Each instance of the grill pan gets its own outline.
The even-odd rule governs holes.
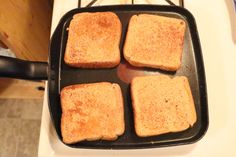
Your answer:
[[[122,5],[117,6],[103,6],[87,8],[81,8],[72,10],[65,14],[60,21],[52,37],[49,52],[49,63],[23,61],[5,57],[0,57],[0,72],[1,76],[28,79],[48,79],[48,103],[52,120],[59,139],[62,140],[62,137],[60,127],[61,112],[60,99],[60,90],[64,87],[70,85],[84,83],[104,82],[105,81],[117,83],[121,86],[121,88],[124,100],[125,130],[124,134],[114,141],[106,141],[102,140],[94,141],[84,141],[73,144],[66,144],[67,146],[77,148],[112,149],[132,149],[170,146],[193,143],[202,138],[208,127],[208,118],[207,95],[204,67],[199,39],[196,24],[194,18],[190,12],[183,8],[175,6],[147,5]],[[181,132],[175,133],[169,133],[157,136],[147,137],[138,137],[135,133],[130,91],[130,82],[133,77],[147,75],[158,75],[163,74],[174,76],[183,75],[188,77],[194,100],[197,116],[197,121],[193,127]],[[136,68],[128,64],[123,57],[123,50],[122,52],[129,20],[132,15],[140,14],[142,13],[152,14],[178,18],[182,19],[186,22],[187,26],[185,34],[181,68],[175,72],[168,72],[156,69],[146,68]],[[84,12],[103,12],[106,11],[111,11],[117,14],[122,24],[122,33],[120,45],[121,55],[121,62],[117,67],[108,69],[88,69],[72,68],[65,64],[63,59],[68,35],[67,29],[74,14]]]

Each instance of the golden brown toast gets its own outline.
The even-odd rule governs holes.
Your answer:
[[[143,137],[158,135],[171,132],[177,132],[182,131],[187,129],[195,123],[197,119],[196,114],[194,103],[189,84],[188,79],[184,76],[177,76],[173,78],[163,75],[156,76],[148,76],[136,77],[132,80],[131,87],[132,103],[134,114],[134,121],[136,133],[138,136]]]
[[[120,60],[120,53],[119,46],[121,34],[121,23],[119,19],[115,13],[109,12],[102,12],[90,13],[79,13],[74,15],[70,23],[69,28],[68,38],[64,60],[67,64],[74,67],[95,68],[108,68],[113,67],[119,64]]]
[[[183,44],[186,24],[185,24],[184,20],[162,16],[147,14],[141,14],[132,16],[130,20],[126,37],[125,44],[123,49],[125,58],[131,65],[139,67],[145,67],[158,68],[163,70],[172,71],[176,71],[181,65],[181,59],[183,48]]]
[[[101,139],[106,140],[114,140],[124,133],[125,126],[124,121],[124,111],[123,100],[121,90],[119,84],[104,82],[99,83],[83,84],[68,86],[62,89],[61,94],[61,104],[62,110],[61,125],[61,129],[63,140],[66,144],[74,143],[85,140],[97,140]]]

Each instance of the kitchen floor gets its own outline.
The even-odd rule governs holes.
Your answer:
[[[0,157],[36,157],[37,155],[38,146],[40,129],[43,99],[0,99]]]
[[[39,139],[41,120],[42,109],[43,103],[43,92],[44,82],[38,81],[31,81],[12,79],[4,78],[0,78],[0,157],[37,157]],[[0,55],[14,57],[14,54],[8,49],[0,48]]]

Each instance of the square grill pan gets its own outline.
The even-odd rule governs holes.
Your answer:
[[[194,18],[190,12],[183,8],[175,6],[143,5],[127,5],[123,6],[108,6],[85,8],[75,9],[64,15],[56,29],[52,38],[50,50],[51,53],[50,58],[51,61],[50,66],[49,88],[49,107],[52,120],[59,138],[62,142],[62,137],[60,127],[61,112],[60,99],[60,90],[66,86],[75,84],[101,82],[107,81],[120,84],[124,100],[125,130],[124,134],[114,141],[106,141],[102,140],[94,141],[84,141],[73,144],[66,144],[67,146],[77,148],[110,149],[131,149],[146,148],[170,146],[193,143],[199,140],[205,133],[208,127],[208,116],[207,97],[205,75],[201,49],[196,24]],[[197,121],[193,127],[181,132],[173,133],[169,133],[157,136],[147,137],[138,137],[135,132],[133,115],[130,92],[130,81],[134,76],[153,75],[158,75],[160,74],[164,74],[172,76],[186,76],[189,80],[190,85],[194,100],[197,116]],[[180,69],[175,72],[168,72],[156,69],[146,68],[136,68],[128,64],[123,57],[123,47],[130,17],[130,16],[143,13],[148,14],[160,15],[168,17],[173,17],[183,19],[186,23],[186,29],[184,41],[184,47],[182,57],[182,64]],[[121,57],[121,62],[117,67],[108,69],[92,69],[72,68],[65,64],[64,60],[64,56],[68,35],[67,29],[74,14],[84,12],[103,12],[105,11],[110,11],[116,13],[122,24],[122,33],[120,45]]]

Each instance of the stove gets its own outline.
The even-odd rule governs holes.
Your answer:
[[[183,8],[184,4],[184,0],[109,0],[111,1],[107,0],[78,0],[78,7],[86,7],[97,6],[106,5],[110,5],[123,4],[121,5],[130,4],[151,4],[168,5],[173,5],[182,6]]]
[[[233,7],[233,3],[227,3],[230,1],[214,0],[207,1],[201,0],[117,0],[72,0],[66,1],[54,0],[54,5],[52,25],[52,30],[54,30],[61,16],[68,11],[74,8],[104,5],[127,4],[150,4],[173,5],[178,5],[186,8],[194,15],[197,24],[202,47],[208,91],[208,100],[210,125],[207,133],[201,140],[196,143],[188,145],[162,148],[130,150],[105,150],[77,149],[68,147],[61,142],[58,138],[50,118],[50,115],[47,102],[47,91],[44,95],[44,99],[41,126],[38,153],[38,157],[57,157],[80,156],[161,156],[170,157],[189,156],[203,156],[207,154],[209,156],[236,156],[236,151],[235,147],[236,143],[236,124],[234,119],[236,119],[236,98],[234,94],[236,85],[236,72],[234,68],[236,65],[236,45],[234,41],[236,29],[234,26],[236,20],[235,15],[235,11]]]

